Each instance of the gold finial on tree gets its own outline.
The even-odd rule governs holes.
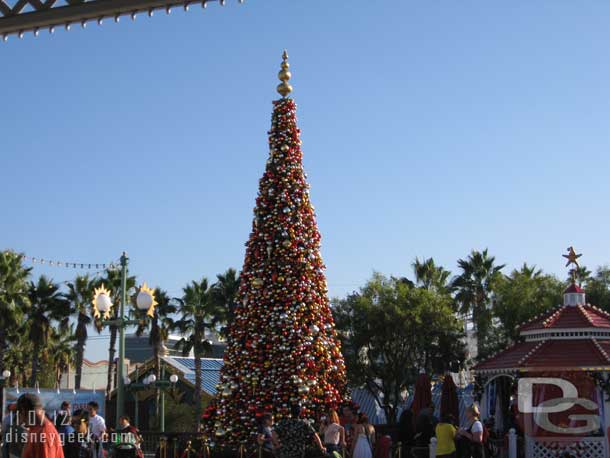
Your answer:
[[[286,97],[290,93],[292,92],[292,86],[287,82],[291,79],[291,74],[289,70],[288,55],[285,49],[282,56],[283,57],[283,61],[281,65],[281,69],[278,75],[279,80],[282,81],[277,87],[277,91],[282,97]]]

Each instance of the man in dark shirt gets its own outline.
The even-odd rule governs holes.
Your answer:
[[[301,410],[300,406],[295,404],[291,408],[291,418],[283,419],[278,422],[273,432],[273,441],[279,445],[278,454],[278,458],[302,458],[307,447],[315,444],[321,452],[327,451],[321,442],[320,438],[311,425],[304,420],[299,418]]]

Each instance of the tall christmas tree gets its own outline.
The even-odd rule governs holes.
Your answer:
[[[260,181],[251,234],[248,240],[238,296],[239,302],[231,328],[215,408],[206,414],[212,418],[217,439],[225,443],[251,442],[251,435],[256,429],[256,417],[264,412],[274,413],[277,418],[288,415],[291,404],[300,404],[305,415],[312,417],[342,402],[346,387],[345,367],[328,300],[324,266],[320,253],[320,237],[302,163],[300,132],[297,126],[295,101],[286,97],[293,89],[288,82],[291,76],[285,51],[277,90],[283,97],[275,101],[269,138],[270,153],[265,172]]]

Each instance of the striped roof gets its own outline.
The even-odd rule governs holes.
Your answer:
[[[517,344],[475,366],[474,370],[480,372],[526,371],[577,370],[610,370],[610,342],[591,338],[582,339],[529,341]]]
[[[216,395],[216,386],[219,382],[220,376],[220,371],[223,365],[223,359],[201,358],[202,365],[201,370],[201,386],[202,390],[211,396]],[[196,375],[195,370],[195,358],[187,357],[164,356],[163,360],[182,373],[185,379],[195,386]]]
[[[562,306],[547,313],[537,317],[521,325],[520,332],[536,330],[557,329],[590,328],[610,328],[610,314],[596,307],[589,305],[579,305],[575,306]]]

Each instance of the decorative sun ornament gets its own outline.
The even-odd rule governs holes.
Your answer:
[[[148,316],[152,318],[154,315],[154,310],[157,303],[154,296],[154,290],[148,287],[145,282],[141,287],[139,292],[136,298],[136,305],[139,310],[146,310]]]
[[[93,301],[93,306],[94,316],[97,320],[101,316],[104,320],[108,319],[110,315],[110,311],[112,307],[112,301],[110,295],[110,291],[107,290],[103,284],[99,288],[95,288],[94,292]]]

